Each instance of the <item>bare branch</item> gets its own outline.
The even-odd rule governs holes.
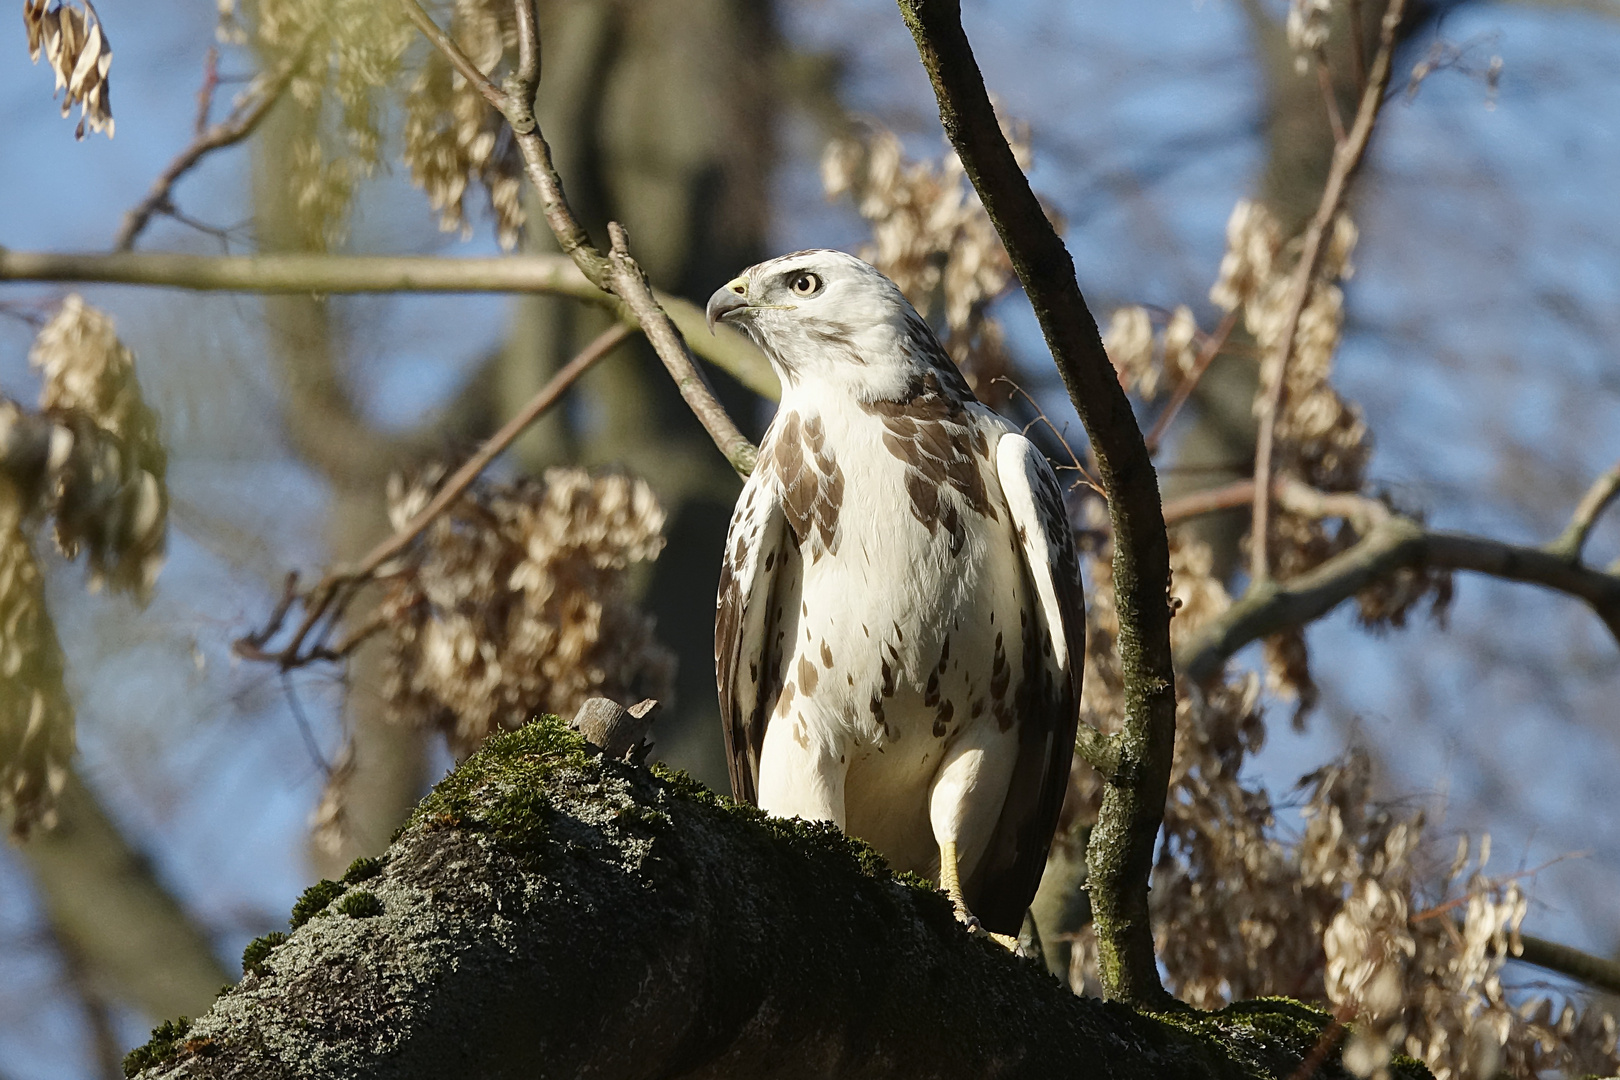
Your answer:
[[[1597,478],[1582,498],[1573,514],[1570,522],[1562,534],[1547,547],[1547,551],[1577,563],[1581,558],[1587,538],[1600,517],[1620,493],[1620,463]]]
[[[252,90],[249,96],[239,103],[225,120],[205,127],[206,109],[211,93],[206,83],[202,95],[197,136],[163,171],[155,181],[144,199],[125,213],[113,246],[115,251],[129,251],[154,215],[172,209],[171,192],[176,182],[213,151],[236,144],[251,135],[279,99],[306,58],[307,42],[306,47],[298,50]],[[210,52],[210,72],[217,54]]]
[[[1225,345],[1238,320],[1238,310],[1234,309],[1224,317],[1214,333],[1204,343],[1192,371],[1176,388],[1169,402],[1156,419],[1145,440],[1149,454],[1156,453],[1170,425],[1190,397],[1210,365]]]
[[[1593,955],[1547,939],[1521,934],[1519,939],[1523,950],[1512,958],[1562,975],[1609,994],[1620,994],[1620,964],[1613,960]]]
[[[1302,626],[1322,617],[1364,588],[1398,569],[1419,566],[1469,571],[1548,588],[1585,601],[1620,643],[1620,575],[1573,563],[1551,549],[1524,546],[1452,532],[1429,530],[1410,518],[1393,513],[1377,501],[1362,497],[1316,493],[1315,509],[1325,516],[1345,517],[1367,531],[1354,546],[1283,585],[1269,579],[1251,585],[1249,592],[1219,617],[1210,621],[1177,655],[1178,671],[1197,682],[1216,676],[1229,658],[1246,645],[1287,628]],[[1289,500],[1304,513],[1311,512],[1310,489],[1298,484],[1274,485],[1280,501]]]
[[[387,561],[401,553],[471,485],[481,472],[531,424],[555,404],[573,383],[629,336],[631,329],[620,323],[603,332],[562,369],[445,482],[430,501],[405,526],[375,546],[353,566],[333,570],[306,593],[297,591],[297,574],[289,574],[283,597],[264,626],[233,642],[233,651],[244,658],[277,664],[283,671],[317,660],[339,660],[379,628],[373,621],[349,633],[337,646],[325,646],[325,635],[341,618],[361,587],[370,581]],[[301,603],[305,614],[284,647],[272,650],[265,647],[279,633],[294,603]],[[304,646],[313,637],[313,645],[306,650]],[[323,624],[327,631],[315,632]]]
[[[531,424],[553,406],[567,389],[629,336],[631,329],[619,323],[600,334],[566,365],[511,419],[482,445],[443,485],[428,504],[399,531],[375,547],[351,569],[339,572],[344,576],[367,577],[403,550],[457,498],[465,491],[483,470]]]
[[[1108,780],[1088,857],[1102,982],[1109,997],[1157,1007],[1169,1002],[1158,975],[1147,902],[1148,881],[1167,791],[1175,733],[1175,680],[1171,661],[1168,547],[1154,468],[1140,430],[1078,285],[1071,257],[1034,194],[1003,135],[960,18],[959,0],[898,0],[934,89],[943,125],[1006,248],[1093,447],[1103,488],[1108,490],[1114,540],[1113,569],[1125,703],[1125,721],[1116,745],[1119,766]]]
[[[1390,76],[1397,35],[1407,0],[1392,0],[1382,21],[1380,45],[1350,133],[1337,145],[1318,208],[1306,231],[1301,253],[1296,267],[1279,342],[1263,364],[1256,450],[1253,525],[1251,535],[1251,577],[1256,584],[1269,578],[1269,500],[1272,472],[1275,428],[1285,391],[1287,366],[1291,358],[1300,319],[1309,298],[1323,250],[1323,239],[1338,213],[1351,178],[1362,161],[1383,102]]]
[[[635,321],[620,300],[589,282],[569,258],[553,254],[531,254],[494,258],[446,258],[434,256],[350,256],[313,253],[279,253],[248,256],[217,256],[136,252],[74,254],[12,251],[0,247],[0,281],[43,281],[127,284],[213,291],[319,294],[390,293],[540,293],[566,296],[612,310],[625,322]],[[696,352],[758,394],[774,399],[779,396],[779,385],[762,354],[741,332],[721,325],[711,337],[701,308],[687,301],[653,289],[652,296]]]
[[[471,85],[498,111],[505,113],[508,102],[507,96],[488,78],[415,0],[400,0],[407,17],[433,46],[441,52],[458,72]]]
[[[686,401],[727,460],[743,476],[751,472],[758,452],[727,414],[694,361],[684,336],[661,306],[625,245],[623,231],[612,232],[612,258],[597,249],[569,206],[549,149],[534,118],[533,107],[539,76],[539,37],[531,0],[515,0],[519,42],[519,65],[504,90],[496,87],[437,26],[416,0],[400,0],[409,18],[470,82],[505,116],[524,160],[527,172],[540,197],[543,213],[561,248],[593,285],[618,297],[643,330]]]

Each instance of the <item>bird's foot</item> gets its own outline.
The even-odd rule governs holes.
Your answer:
[[[956,918],[963,924],[970,936],[987,938],[1006,949],[1015,956],[1025,957],[1029,955],[1023,948],[1016,936],[997,933],[985,929],[978,918],[962,903],[959,901],[954,904]]]

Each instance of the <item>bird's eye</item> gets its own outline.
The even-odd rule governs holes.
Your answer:
[[[789,285],[791,291],[796,295],[802,297],[808,297],[813,296],[820,292],[823,286],[822,280],[817,274],[810,272],[799,272],[791,279]]]

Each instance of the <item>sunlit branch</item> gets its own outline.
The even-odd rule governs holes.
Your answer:
[[[233,643],[234,651],[245,658],[276,663],[283,671],[312,661],[340,659],[380,627],[375,622],[350,633],[339,643],[328,647],[317,627],[335,627],[361,586],[370,581],[383,565],[401,553],[458,499],[474,481],[528,426],[556,404],[569,387],[629,336],[631,329],[621,323],[605,330],[552,378],[532,399],[447,479],[430,501],[399,530],[375,546],[353,566],[335,569],[307,592],[298,592],[296,575],[289,575],[285,593],[264,626]],[[279,633],[295,603],[303,609],[303,616],[285,646],[268,649],[266,644]]]
[[[688,405],[730,464],[743,476],[751,472],[758,452],[730,418],[694,362],[686,340],[654,295],[641,268],[631,256],[623,228],[610,222],[610,252],[605,254],[595,247],[568,203],[548,147],[534,117],[534,101],[538,85],[540,45],[532,0],[515,0],[519,58],[518,69],[498,88],[462,51],[415,0],[399,0],[409,19],[473,86],[506,118],[526,167],[526,171],[540,197],[543,214],[562,250],[594,286],[619,298],[645,334]]]
[[[1397,33],[1404,13],[1406,0],[1392,0],[1382,20],[1380,44],[1349,135],[1337,144],[1319,205],[1306,231],[1301,253],[1294,269],[1286,312],[1277,343],[1262,365],[1254,476],[1255,480],[1251,542],[1251,579],[1257,587],[1269,577],[1270,488],[1273,466],[1275,429],[1285,393],[1287,369],[1294,347],[1301,316],[1308,302],[1324,248],[1324,239],[1340,209],[1351,178],[1362,161],[1384,101],[1392,67]]]
[[[1362,531],[1361,539],[1345,551],[1283,584],[1270,579],[1258,583],[1223,613],[1202,626],[1194,639],[1177,652],[1177,669],[1195,682],[1215,677],[1230,657],[1248,644],[1282,630],[1306,625],[1323,617],[1364,588],[1401,569],[1422,567],[1466,571],[1544,587],[1585,601],[1620,643],[1620,575],[1586,566],[1565,556],[1554,544],[1534,547],[1430,528],[1393,512],[1380,501],[1356,495],[1317,492],[1295,481],[1273,484],[1274,498],[1290,510],[1308,516],[1345,518]],[[1218,490],[1234,496],[1253,481],[1245,481]]]
[[[218,256],[163,253],[59,253],[0,250],[0,281],[128,284],[205,291],[318,294],[430,293],[535,293],[566,296],[612,310],[623,321],[634,323],[634,318],[617,298],[590,283],[569,258],[555,254],[528,254],[490,258],[453,258],[405,255],[354,256],[313,253],[271,253],[248,256]],[[688,301],[654,290],[653,295],[698,354],[762,396],[777,398],[780,387],[763,356],[743,334],[722,325],[710,336],[702,310]]]

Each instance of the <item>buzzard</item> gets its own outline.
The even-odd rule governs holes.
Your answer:
[[[1061,489],[1048,461],[1014,426],[977,401],[929,327],[889,279],[858,258],[828,249],[790,254],[752,267],[717,291],[706,306],[710,326],[721,320],[743,327],[763,349],[782,382],[781,404],[730,522],[715,614],[717,679],[733,795],[775,815],[827,820],[870,843],[894,865],[940,882],[964,921],[1003,936],[1016,934],[1039,882],[1064,796],[1078,718],[1084,635],[1083,597]]]

